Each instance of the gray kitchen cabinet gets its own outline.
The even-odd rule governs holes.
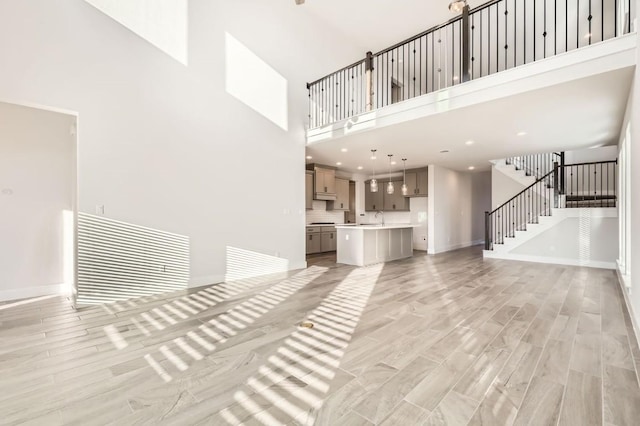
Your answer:
[[[384,206],[383,193],[384,187],[382,182],[378,181],[378,191],[373,194],[370,190],[370,181],[365,181],[365,211],[378,211],[383,210]]]
[[[349,210],[349,179],[335,178],[336,201],[329,201],[327,204],[327,210],[342,210],[346,211]]]
[[[336,200],[336,185],[335,170],[332,169],[315,166],[314,170],[315,174],[314,195],[314,199],[319,200]]]
[[[309,210],[313,209],[314,182],[314,175],[313,171],[306,171],[305,180],[305,201],[306,209]]]
[[[424,169],[420,169],[408,171],[406,173],[406,181],[408,189],[407,197],[428,196],[428,169],[426,168]]]
[[[306,254],[313,254],[321,252],[321,233],[306,233]]]
[[[386,186],[388,182],[385,182],[385,190],[383,194],[384,204],[383,211],[409,211],[409,201],[402,193],[401,189],[403,182],[402,180],[398,181],[393,181],[394,187],[394,193],[389,195],[386,191]]]
[[[323,232],[321,235],[321,251],[326,252],[335,251],[337,248],[336,231],[330,232]]]

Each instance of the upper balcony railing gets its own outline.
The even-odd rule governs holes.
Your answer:
[[[466,6],[461,15],[375,54],[368,52],[366,58],[307,85],[309,96],[309,128],[317,128],[401,101],[429,93],[471,80],[616,37],[630,32],[635,14],[635,1],[629,0],[494,0],[473,9]]]

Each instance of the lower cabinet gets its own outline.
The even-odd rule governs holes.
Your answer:
[[[321,235],[323,234],[317,233],[308,233],[306,239],[307,237],[306,246],[306,254],[321,253]]]
[[[311,254],[327,252],[336,251],[337,247],[337,233],[334,227],[321,227],[319,228],[307,229],[306,242],[306,254]]]

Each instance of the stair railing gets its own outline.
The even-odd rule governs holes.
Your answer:
[[[526,231],[526,224],[539,223],[539,216],[551,216],[551,208],[558,206],[558,185],[549,185],[550,181],[557,182],[555,178],[560,170],[556,162],[556,167],[510,199],[490,212],[485,212],[485,250],[492,250],[495,244],[504,244],[506,237],[515,237],[515,231]]]
[[[617,160],[581,163],[565,165],[554,162],[552,170],[539,178],[532,184],[498,207],[490,212],[485,212],[485,250],[493,250],[495,244],[505,244],[505,238],[515,237],[516,231],[525,231],[528,224],[539,223],[540,216],[550,216],[553,208],[608,207],[616,207],[617,199]]]
[[[559,163],[561,166],[564,165],[564,152],[558,153],[553,152],[549,153],[538,154],[508,157],[504,160],[507,165],[513,165],[516,169],[525,171],[526,176],[533,176],[537,179],[552,171],[555,163]]]
[[[560,177],[564,178],[564,182],[559,189],[561,197],[561,202],[559,207],[569,208],[592,207],[616,207],[617,197],[617,160],[592,162],[567,165],[560,167]]]

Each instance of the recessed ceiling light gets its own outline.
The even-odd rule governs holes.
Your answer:
[[[450,151],[445,149],[443,150],[442,150],[439,152],[444,154],[445,153],[449,153]]]
[[[468,170],[473,170],[476,168],[474,166],[470,166],[469,165]]]
[[[473,145],[474,143],[474,141],[473,140],[469,140],[464,143],[469,146],[469,145]]]
[[[392,161],[391,164],[391,165],[395,165],[398,163],[396,161]]]
[[[363,168],[363,166],[358,166],[357,168],[358,170],[362,170]]]
[[[454,76],[453,79],[453,81],[458,81],[459,79],[459,77],[458,76]]]
[[[342,163],[340,162],[336,162],[337,167],[338,166],[342,165]]]
[[[349,150],[347,148],[343,148],[342,147],[341,152],[346,152]]]
[[[527,133],[525,131],[521,131],[517,133],[517,136],[525,136]]]
[[[378,158],[375,156],[371,156],[371,160],[375,160]]]
[[[587,39],[591,37],[593,35],[590,33],[586,33],[588,34],[585,34],[584,38]]]
[[[309,159],[309,160],[313,158],[313,157],[309,155],[305,157],[307,158],[305,159]]]

